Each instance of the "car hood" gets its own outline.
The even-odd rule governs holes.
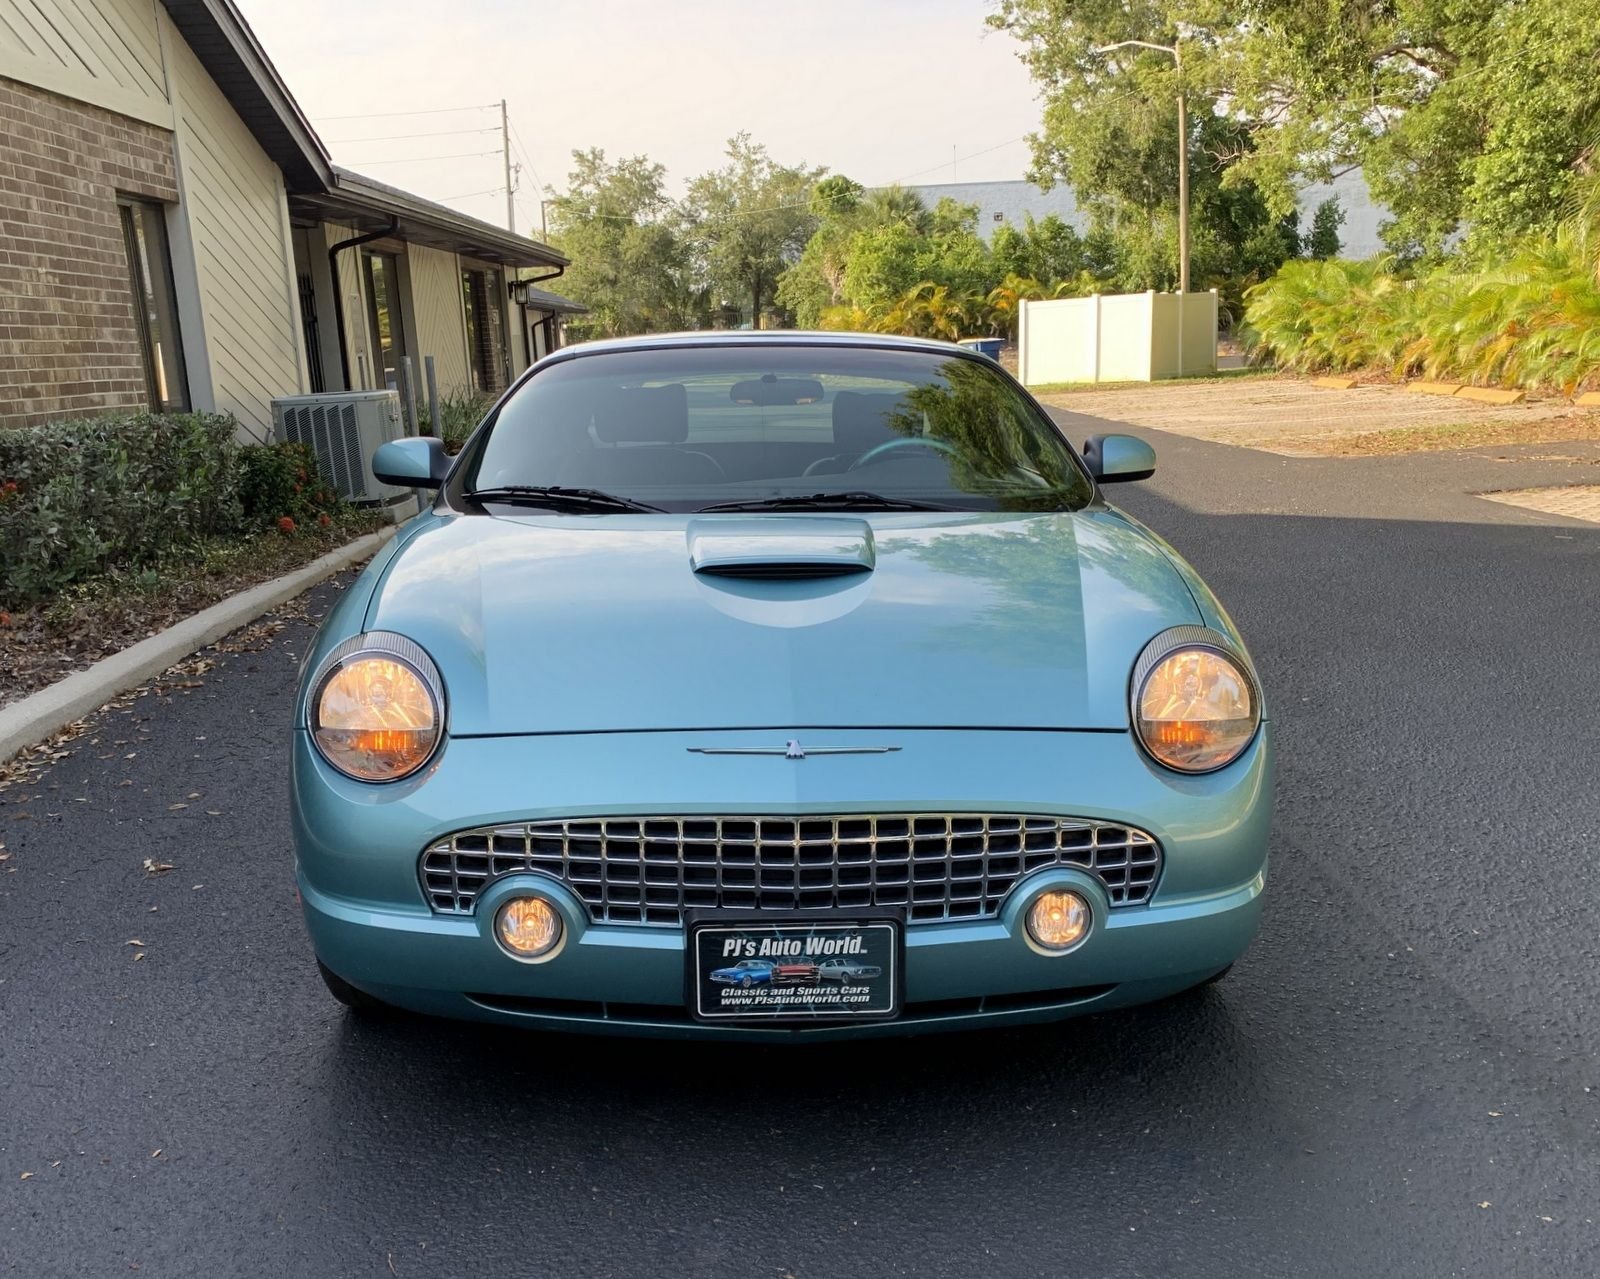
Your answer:
[[[452,735],[686,729],[873,727],[1127,728],[1129,671],[1145,642],[1166,627],[1203,620],[1179,572],[1154,540],[1107,508],[1068,514],[958,513],[874,514],[868,519],[813,515],[670,516],[428,515],[386,564],[367,610],[364,627],[406,634],[430,652],[445,679]]]

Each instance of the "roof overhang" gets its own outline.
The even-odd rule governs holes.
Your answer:
[[[570,260],[548,246],[354,172],[333,165],[328,190],[290,196],[290,214],[298,223],[337,222],[363,232],[382,230],[397,222],[392,234],[396,239],[465,255],[509,267],[565,267]]]
[[[162,0],[171,19],[215,83],[270,158],[283,171],[289,191],[325,189],[332,181],[332,165],[323,145],[231,0]]]

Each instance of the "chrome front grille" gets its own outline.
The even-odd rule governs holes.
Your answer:
[[[679,926],[688,908],[787,910],[826,907],[903,906],[910,922],[992,918],[1021,876],[1052,866],[1075,866],[1099,877],[1114,907],[1147,902],[1161,873],[1162,851],[1152,835],[1124,825],[1049,816],[943,813],[792,817],[718,816],[617,817],[534,821],[461,831],[425,849],[418,864],[424,894],[436,912],[467,914],[488,882],[507,874],[537,871],[571,886],[597,923]]]

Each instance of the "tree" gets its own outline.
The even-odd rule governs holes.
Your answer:
[[[1327,259],[1339,257],[1341,243],[1338,228],[1345,222],[1345,215],[1337,198],[1330,198],[1319,203],[1314,212],[1311,229],[1305,241],[1305,255],[1314,259]]]
[[[551,240],[572,262],[562,279],[562,290],[588,307],[591,313],[573,319],[571,326],[579,336],[613,336],[696,326],[704,322],[705,300],[692,288],[689,257],[673,203],[665,191],[665,168],[640,155],[608,163],[602,150],[575,151],[566,194],[550,200]]]
[[[1252,0],[1221,7],[1184,0],[1000,0],[990,23],[1015,35],[1045,101],[1043,128],[1034,140],[1034,174],[1044,182],[1065,178],[1080,194],[1110,205],[1119,217],[1164,215],[1175,199],[1175,95],[1182,90],[1196,125],[1188,142],[1195,179],[1257,189],[1271,220],[1289,214],[1298,186],[1361,166],[1374,196],[1394,211],[1385,238],[1402,255],[1438,254],[1465,224],[1474,251],[1502,250],[1521,235],[1554,228],[1585,158],[1585,132],[1600,110],[1600,0],[1397,0],[1377,6],[1355,0]],[[1128,38],[1182,46],[1182,71],[1164,54],[1134,49],[1099,55],[1095,49]]]
[[[779,165],[770,158],[765,147],[754,143],[742,132],[729,141],[726,167],[699,176],[690,183],[683,207],[700,267],[709,288],[723,300],[748,303],[753,327],[760,329],[764,310],[775,298],[779,277],[800,256],[818,221],[809,204],[811,189],[825,171]]]

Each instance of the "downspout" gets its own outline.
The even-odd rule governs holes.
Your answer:
[[[517,284],[532,284],[557,278],[564,274],[565,266],[563,265],[546,274],[526,279],[508,280],[508,301],[513,300],[513,287]],[[520,322],[524,336],[524,344],[528,345],[530,340],[527,335],[527,328],[525,317],[527,306],[525,301],[518,305],[524,314]],[[526,352],[530,366],[535,362],[532,350]]]
[[[387,227],[338,242],[331,246],[328,252],[331,280],[335,297],[334,309],[342,375],[345,391],[351,390],[351,383],[343,293],[339,277],[338,255],[346,249],[387,237],[395,233],[398,228],[398,218],[391,215]]]

